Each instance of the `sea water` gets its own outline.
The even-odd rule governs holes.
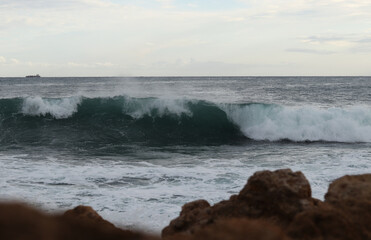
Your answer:
[[[202,199],[215,203],[239,192],[254,171],[287,168],[302,171],[311,183],[313,196],[322,200],[331,181],[346,174],[359,174],[371,171],[371,77],[145,77],[137,78],[0,78],[0,201],[14,200],[22,201],[49,211],[62,211],[82,204],[91,206],[106,219],[121,227],[130,228],[141,228],[151,231],[158,232],[179,214],[182,205],[193,200]]]

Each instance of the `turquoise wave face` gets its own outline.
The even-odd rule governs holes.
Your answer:
[[[2,147],[7,146],[27,145],[61,147],[83,149],[113,147],[128,144],[148,144],[152,145],[175,144],[227,144],[246,139],[236,124],[229,120],[227,114],[220,108],[214,104],[205,101],[167,100],[153,98],[139,99],[121,96],[110,98],[87,98],[75,97],[59,99],[28,98],[22,99],[0,99],[0,128],[1,132],[0,139]]]
[[[297,142],[314,142],[318,141],[339,142],[371,142],[371,108],[367,106],[356,106],[340,108],[323,108],[308,106],[294,107],[260,103],[232,104],[224,104],[198,100],[149,98],[133,98],[126,96],[117,96],[106,98],[88,98],[84,97],[50,98],[33,97],[6,99],[0,99],[0,139],[1,147],[36,146],[46,146],[76,149],[119,148],[127,144],[164,145],[168,144],[193,145],[235,144],[250,140],[261,141],[278,141],[287,140]]]

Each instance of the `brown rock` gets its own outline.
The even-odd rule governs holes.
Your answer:
[[[352,240],[371,239],[370,228],[371,230],[371,174],[354,176],[345,176],[336,180],[330,184],[328,192],[325,197],[325,203],[321,204],[316,208],[309,209],[298,214],[296,216],[287,229],[287,234],[294,239],[310,239],[323,240],[327,239],[334,240]]]
[[[44,240],[55,239],[56,232],[58,228],[57,224],[55,220],[43,214],[36,210],[29,207],[18,204],[0,204],[0,239],[5,239],[10,240],[14,239],[25,240]]]
[[[234,240],[284,240],[288,238],[286,236],[281,229],[267,222],[260,220],[236,219],[230,219],[226,220],[218,221],[214,224],[206,227],[197,231],[192,235],[188,235],[182,234],[174,235],[167,239],[168,240]]]
[[[157,239],[137,232],[127,231],[114,227],[114,225],[106,221],[97,214],[94,210],[89,207],[78,207],[73,210],[69,211],[63,216],[54,216],[46,215],[36,210],[26,206],[18,204],[6,204],[4,203],[0,205],[0,239],[13,240],[11,239],[24,240],[63,240],[67,239],[72,240],[96,240],[100,239],[105,240],[152,240]]]
[[[203,200],[198,200],[185,204],[182,208],[182,210],[179,217],[171,221],[169,227],[164,228],[162,232],[163,235],[166,236],[174,234],[178,232],[185,232],[193,230],[191,227],[195,222],[201,222],[202,224],[202,220],[203,218],[206,222],[208,218],[208,214],[207,210],[210,208],[210,204],[207,201]]]
[[[274,191],[275,195],[277,191],[280,196],[283,193],[289,196],[284,196],[284,197],[307,198],[311,198],[311,190],[309,182],[301,172],[293,172],[289,169],[281,169],[273,172],[269,171],[262,171],[256,172],[253,176],[249,178],[247,185],[242,189],[239,195],[240,198],[249,198],[251,194],[265,195]]]
[[[320,202],[311,198],[311,191],[309,183],[305,177],[301,172],[293,172],[288,169],[273,171],[266,171],[256,172],[248,181],[248,182],[238,195],[232,196],[229,200],[218,203],[213,206],[209,207],[205,200],[200,200],[189,204],[189,206],[185,205],[179,217],[173,220],[162,232],[163,237],[179,232],[192,233],[205,226],[211,224],[217,220],[228,218],[250,218],[255,219],[264,218],[284,227],[288,225],[295,216],[302,211],[316,207]]]
[[[79,206],[71,210],[66,211],[62,216],[58,217],[61,229],[64,229],[59,234],[60,239],[113,239],[146,239],[146,237],[139,233],[134,232],[117,228],[111,223],[105,220],[89,206]]]
[[[319,208],[305,211],[296,215],[296,216],[292,222],[286,230],[288,237],[289,235],[292,239],[309,240],[359,240],[363,239],[360,233],[357,229],[356,224],[348,219],[346,215],[341,211],[325,204],[324,204]]]
[[[344,213],[349,220],[355,223],[358,232],[362,235],[362,239],[371,239],[371,174],[363,174],[365,175],[345,176],[340,178],[331,183],[329,187],[328,192],[325,196],[325,202],[330,204]]]
[[[228,219],[217,223],[208,227],[201,231],[196,233],[194,239],[203,239],[226,240],[249,240],[247,239],[256,240],[280,240],[287,239],[285,235],[281,229],[267,222],[260,220],[236,219]]]
[[[80,205],[71,210],[66,211],[63,215],[62,218],[66,220],[84,222],[92,224],[98,224],[102,226],[114,228],[116,227],[111,223],[105,220],[94,210],[89,206],[82,206]]]
[[[371,201],[371,174],[366,174],[362,175],[355,175],[351,176],[347,175],[333,181],[330,185],[328,191],[325,196],[325,201],[334,205],[348,203],[346,204],[352,205],[352,204],[364,201],[367,202]]]
[[[263,171],[257,172],[250,178],[245,186],[236,197],[232,197],[229,201],[214,205],[214,210],[219,216],[220,214],[237,217],[264,218],[270,219],[282,225],[288,224],[296,214],[306,209],[309,209],[315,205],[316,201],[311,198],[311,190],[309,182],[301,172],[292,172],[289,168],[272,172],[270,171]]]

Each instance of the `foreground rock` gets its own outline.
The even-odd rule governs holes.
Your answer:
[[[170,240],[293,240],[299,239],[310,240],[371,240],[371,174],[352,176],[345,176],[334,181],[330,185],[324,202],[312,198],[310,186],[304,175],[300,172],[293,172],[288,169],[273,171],[263,171],[255,173],[238,195],[231,196],[229,200],[220,202],[212,206],[206,200],[199,200],[185,204],[178,218],[174,219],[162,232],[163,239]],[[136,232],[119,229],[96,213],[91,207],[79,206],[60,215],[47,215],[29,207],[17,204],[0,204],[0,239],[39,240],[85,239],[94,240],[100,239],[115,240],[155,240],[159,238]]]
[[[345,176],[334,181],[329,187],[328,192],[325,196],[325,201],[320,208],[298,214],[292,222],[287,230],[288,235],[295,239],[347,239],[351,240],[360,239],[371,239],[371,174],[353,176]]]
[[[117,228],[112,224],[106,221],[97,214],[92,208],[80,206],[72,210],[68,211],[63,215],[59,216],[51,216],[43,214],[36,210],[19,204],[0,204],[0,239],[9,240],[15,239],[24,240],[64,240],[68,239],[75,240],[105,240],[151,240],[157,239],[142,234],[124,230]]]
[[[346,176],[335,181],[331,184],[325,198],[325,202],[312,198],[310,186],[304,175],[300,172],[293,172],[288,169],[273,171],[263,171],[255,173],[248,181],[246,185],[238,195],[231,196],[229,200],[220,202],[212,206],[206,200],[198,200],[184,205],[178,218],[174,219],[162,232],[163,239],[177,239],[181,236],[187,236],[191,239],[220,239],[216,237],[207,238],[211,232],[219,232],[223,228],[221,224],[233,219],[234,223],[230,227],[237,226],[234,230],[238,232],[238,227],[255,219],[256,229],[263,225],[267,232],[274,232],[274,228],[279,228],[283,235],[278,234],[276,239],[314,239],[318,240],[331,239],[371,239],[371,174],[355,176]],[[264,235],[264,230],[260,235],[246,231],[243,235],[248,239],[272,239]],[[236,236],[232,238],[223,239],[240,239]],[[231,229],[226,232],[233,232]]]
[[[181,233],[173,235],[168,239],[177,240],[250,240],[289,240],[283,231],[279,228],[265,221],[259,220],[237,219],[227,219],[223,220],[217,221],[213,224],[198,230],[193,235]]]
[[[355,223],[357,232],[361,233],[362,239],[371,239],[371,174],[363,174],[365,175],[349,176],[345,176],[338,179],[331,183],[329,187],[328,192],[325,196],[325,202],[342,211],[347,217],[351,222]]]
[[[171,221],[170,225],[163,230],[162,235],[166,237],[178,232],[193,233],[199,229],[207,225],[213,224],[216,220],[232,218],[264,219],[282,227],[286,227],[298,213],[308,209],[313,209],[318,205],[319,201],[311,198],[311,191],[309,183],[305,177],[301,172],[293,172],[287,169],[272,172],[268,171],[257,172],[249,179],[247,184],[238,195],[233,195],[229,200],[220,202],[211,207],[205,200],[200,200],[184,205],[179,217]]]

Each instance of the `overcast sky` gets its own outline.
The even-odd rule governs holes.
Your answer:
[[[38,73],[44,76],[154,76],[247,75],[371,75],[371,0],[365,0],[120,0],[0,0],[0,76],[21,76]]]

